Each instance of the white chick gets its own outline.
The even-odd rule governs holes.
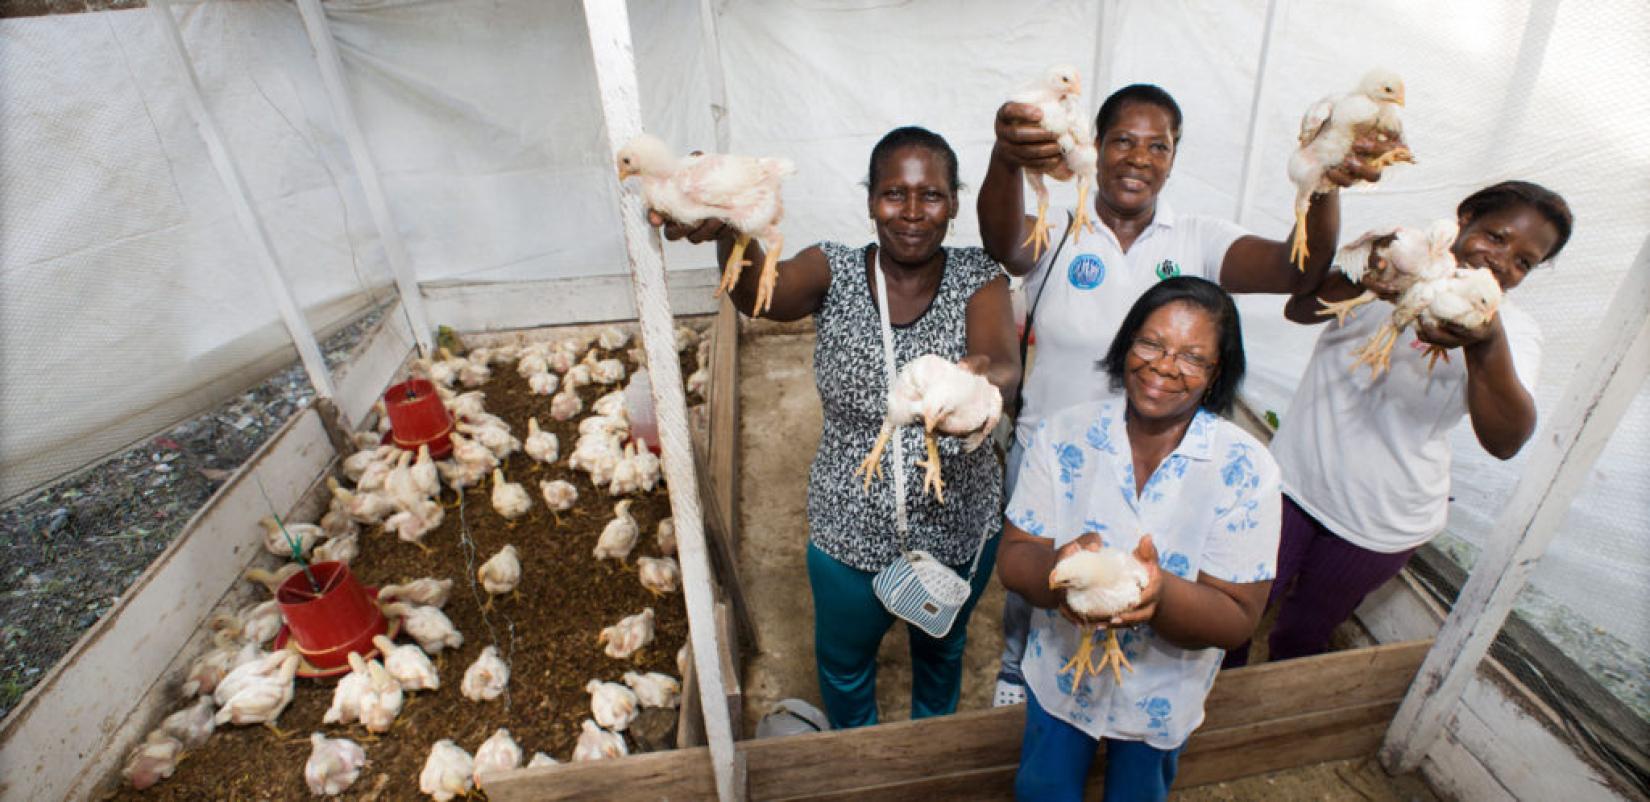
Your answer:
[[[450,620],[439,608],[397,602],[381,606],[385,614],[401,617],[404,631],[417,642],[424,651],[434,656],[447,648],[459,648],[463,643],[463,635],[455,628]]]
[[[389,517],[383,524],[384,531],[396,534],[400,540],[414,544],[427,553],[431,550],[421,542],[423,537],[441,525],[444,519],[444,509],[439,502],[427,499],[418,503],[414,507],[397,512]]]
[[[560,378],[553,372],[546,371],[532,374],[528,377],[529,389],[534,395],[553,395],[560,387]]]
[[[679,681],[668,675],[657,672],[640,673],[627,671],[623,675],[623,682],[634,691],[641,704],[648,707],[667,708],[676,708],[680,700],[681,687]]]
[[[623,456],[623,450],[619,438],[596,432],[579,437],[567,464],[570,468],[587,472],[592,483],[598,486],[606,486],[610,484],[613,471]]]
[[[520,449],[521,441],[512,435],[505,424],[494,425],[473,425],[462,422],[454,425],[456,430],[471,437],[490,451],[495,458],[501,460]]]
[[[481,386],[491,380],[492,374],[484,359],[480,361],[474,359],[466,360],[457,373],[458,382],[466,388],[473,388]]]
[[[414,456],[412,452],[402,451],[397,458],[394,466],[384,480],[383,491],[389,496],[399,509],[406,510],[427,498],[413,478],[411,463]]]
[[[369,732],[382,733],[389,730],[402,707],[404,700],[404,694],[400,683],[376,660],[366,661],[353,651],[347,656],[353,673],[362,673],[367,680],[360,696],[357,717]]]
[[[161,731],[175,738],[188,749],[198,748],[206,742],[215,729],[214,715],[215,711],[213,700],[209,697],[200,697],[194,705],[178,710],[167,717],[160,726]]]
[[[565,376],[579,360],[580,355],[584,349],[584,345],[576,340],[568,339],[558,343],[546,353],[547,364],[551,370]]]
[[[465,489],[479,484],[486,479],[497,461],[492,459],[490,453],[478,445],[477,447],[488,454],[489,464],[469,464],[453,460],[448,460],[436,463],[443,481],[457,493],[462,495]]]
[[[641,556],[638,562],[639,579],[644,588],[657,597],[677,591],[680,581],[680,569],[675,559],[670,557],[656,558]]]
[[[1041,111],[1040,126],[1055,135],[1062,152],[1062,162],[1046,174],[1058,181],[1077,180],[1078,198],[1072,228],[1073,240],[1079,238],[1084,230],[1091,230],[1089,195],[1097,185],[1098,153],[1088,111],[1079,102],[1082,90],[1080,76],[1076,68],[1071,66],[1058,66],[1049,70],[1038,80],[1014,93],[1011,102],[1033,105]],[[1048,247],[1050,238],[1047,217],[1049,194],[1043,182],[1044,173],[1027,169],[1022,172],[1038,200],[1038,216],[1032,232],[1026,243],[1033,246],[1035,259]]]
[[[450,401],[446,402],[449,409],[455,417],[475,419],[486,413],[483,405],[486,395],[481,391],[471,391],[454,396]]]
[[[330,539],[316,546],[312,553],[312,563],[331,562],[337,562],[348,564],[359,554],[359,534],[350,534]]]
[[[228,700],[245,687],[279,673],[288,651],[269,652],[255,651],[249,659],[238,661],[230,671],[221,678],[212,692],[214,700],[220,707]]]
[[[625,730],[637,717],[640,704],[636,693],[624,685],[592,679],[587,684],[584,690],[591,695],[591,708],[594,720],[605,729],[617,732]]]
[[[371,641],[379,651],[386,670],[401,686],[403,691],[438,690],[440,686],[439,674],[423,650],[412,644],[396,644],[384,635],[377,635]]]
[[[609,414],[603,414],[601,410],[593,406],[592,415],[581,420],[578,425],[578,433],[582,441],[585,437],[598,438],[622,439],[629,434],[631,428],[622,404]],[[610,394],[601,400],[605,400],[615,394]],[[611,409],[612,405],[606,405]]]
[[[570,510],[576,503],[578,496],[576,487],[571,483],[564,480],[540,481],[541,493],[548,507],[557,518],[559,523],[559,513]]]
[[[699,335],[695,330],[685,325],[680,325],[675,329],[674,337],[675,350],[679,353],[685,352],[688,348],[692,348],[697,344]]]
[[[617,424],[607,424],[619,426],[624,431],[628,431],[627,410],[624,390],[615,390],[599,397],[591,406],[593,414],[602,418],[617,419]],[[586,433],[582,427],[585,421],[581,421],[580,434]]]
[[[259,653],[257,644],[250,643],[239,646],[231,635],[220,631],[213,634],[215,646],[195,659],[188,670],[180,690],[185,699],[200,694],[212,694],[223,678],[233,669],[256,658]]]
[[[471,755],[449,739],[441,739],[434,744],[419,777],[420,791],[438,802],[448,802],[456,796],[467,796],[472,786],[474,763]]]
[[[324,724],[351,724],[359,718],[362,697],[368,689],[369,677],[364,663],[357,667],[359,656],[352,652],[348,657],[355,658],[350,661],[351,671],[341,677],[335,685],[330,707],[325,712],[322,720]]]
[[[639,540],[639,527],[628,511],[633,501],[626,499],[618,502],[614,508],[615,518],[609,521],[600,534],[592,555],[597,559],[618,559],[623,566]]]
[[[1320,301],[1319,316],[1335,315],[1339,324],[1344,324],[1346,317],[1360,306],[1380,298],[1395,303],[1416,282],[1444,277],[1455,265],[1451,249],[1459,232],[1454,218],[1443,218],[1433,222],[1424,230],[1395,226],[1370,230],[1338,251],[1333,266],[1354,283],[1365,289],[1359,296],[1340,302]]]
[[[226,696],[214,718],[215,724],[233,723],[238,725],[263,723],[271,727],[294,696],[294,680],[300,657],[294,652],[284,651],[276,653],[281,661],[272,674],[249,677],[245,683],[236,683],[233,695]],[[233,671],[219,687],[219,692],[233,677]]]
[[[545,353],[537,348],[525,352],[517,359],[517,373],[524,378],[529,378],[533,376],[550,372],[550,367]]]
[[[475,754],[473,764],[473,779],[477,788],[484,787],[484,776],[490,773],[510,771],[520,767],[523,755],[521,749],[507,729],[501,727],[478,748]]]
[[[744,253],[752,237],[760,242],[765,256],[753,314],[762,315],[768,308],[777,278],[777,262],[783,246],[781,182],[796,171],[793,162],[780,158],[756,158],[722,154],[691,155],[678,159],[660,139],[644,134],[633,139],[616,154],[620,181],[640,175],[643,195],[648,207],[678,223],[690,225],[712,218],[724,221],[739,233],[725,267],[719,292],[729,291],[736,284],[744,263]]]
[[[386,461],[394,458],[399,449],[392,445],[376,445],[377,438],[373,436],[374,446],[357,451],[344,459],[341,464],[341,472],[352,482],[357,482],[363,471],[372,463]]]
[[[494,469],[491,499],[494,510],[505,519],[511,521],[524,515],[531,507],[530,496],[520,483],[506,482],[502,469]]]
[[[936,355],[928,354],[911,361],[900,370],[888,392],[887,409],[881,431],[870,452],[854,473],[863,476],[867,490],[873,478],[882,476],[882,455],[891,436],[901,427],[922,421],[927,458],[914,464],[925,469],[924,490],[933,492],[937,500],[944,503],[941,463],[935,432],[964,437],[963,450],[970,453],[987,439],[1001,417],[1002,395],[986,378]]]
[[[579,414],[584,407],[571,382],[563,385],[562,389],[552,397],[550,408],[551,417],[558,421],[566,421]]]
[[[352,785],[367,762],[364,749],[354,741],[344,738],[330,739],[320,732],[314,732],[311,736],[312,751],[306,762],[304,772],[305,782],[313,796],[338,796]]]
[[[1308,256],[1306,218],[1314,195],[1332,191],[1336,186],[1325,178],[1326,171],[1341,164],[1351,155],[1354,143],[1360,136],[1373,135],[1388,146],[1369,166],[1376,169],[1398,162],[1414,162],[1412,154],[1402,139],[1402,122],[1399,110],[1404,104],[1405,90],[1402,78],[1388,70],[1376,69],[1364,75],[1356,89],[1345,94],[1326,96],[1315,103],[1302,118],[1298,138],[1299,147],[1288,161],[1288,176],[1297,189],[1294,207],[1296,222],[1293,237],[1291,259],[1303,270]]]
[[[626,330],[617,326],[607,326],[597,336],[597,343],[603,349],[611,351],[625,347],[631,340],[631,334]]]
[[[302,565],[295,562],[288,562],[273,572],[259,568],[250,568],[241,575],[244,580],[262,585],[272,596],[276,595],[280,586],[292,576],[302,571]],[[312,555],[320,553],[318,548]]]
[[[253,644],[262,644],[277,634],[282,624],[282,619],[279,607],[275,600],[271,599],[260,603],[251,604],[232,614],[221,613],[213,616],[208,623],[209,629],[222,632],[242,642]]]
[[[581,732],[572,755],[572,761],[577,762],[622,757],[629,754],[622,736],[603,729],[590,719],[586,719],[581,724]]]
[[[701,365],[685,379],[685,393],[704,396],[709,380],[709,373],[708,366]]]
[[[600,360],[593,363],[590,368],[590,374],[593,382],[604,385],[613,385],[623,381],[627,373],[623,362],[618,359],[610,358]]]
[[[460,690],[463,697],[477,702],[488,701],[496,698],[502,694],[508,685],[510,673],[509,666],[500,658],[496,647],[489,645],[483,649],[478,657],[466,670],[461,681]]]
[[[1354,370],[1359,364],[1370,364],[1372,376],[1378,376],[1390,367],[1390,353],[1401,332],[1418,321],[1431,327],[1446,323],[1470,330],[1477,329],[1489,323],[1497,313],[1503,293],[1493,274],[1487,269],[1453,268],[1442,277],[1416,283],[1400,297],[1391,316],[1363,347],[1355,352]],[[1429,374],[1440,358],[1447,358],[1446,348],[1430,344],[1427,349]]]
[[[675,554],[677,550],[677,542],[673,517],[667,517],[658,522],[656,530],[656,541],[661,554],[669,556]]]
[[[452,457],[454,461],[468,467],[476,467],[489,472],[498,465],[498,459],[491,450],[479,442],[465,437],[460,432],[455,432],[449,435],[453,446]]]
[[[1129,551],[1103,546],[1100,550],[1078,550],[1061,559],[1049,574],[1050,589],[1063,589],[1066,606],[1086,619],[1104,620],[1137,606],[1150,579],[1147,567]],[[1094,626],[1086,626],[1083,631],[1082,642],[1077,652],[1061,673],[1075,672],[1073,686],[1080,685],[1085,674],[1100,674],[1109,664],[1118,683],[1122,684],[1122,668],[1132,669],[1122,650],[1114,630],[1108,629],[1104,656],[1097,664],[1092,658]]]
[[[387,460],[370,463],[357,479],[355,488],[357,492],[371,492],[381,490],[389,472],[393,469],[395,462],[395,456]],[[397,448],[397,456],[401,450]]]
[[[293,558],[292,544],[296,543],[301,554],[307,556],[311,548],[322,538],[322,531],[319,526],[311,524],[299,524],[281,521],[271,517],[265,517],[258,522],[265,530],[263,541],[266,550],[278,557]]]
[[[428,498],[434,498],[440,494],[440,482],[439,473],[435,462],[432,458],[427,444],[422,444],[419,449],[416,460],[411,469],[411,476],[414,489],[422,496]]]
[[[122,770],[122,775],[133,788],[142,791],[173,775],[184,746],[176,739],[157,729],[147,734],[146,738],[130,752]]]
[[[349,515],[339,500],[334,498],[329,505],[327,513],[323,515],[319,523],[324,536],[329,538],[359,533],[359,525],[356,520]]]
[[[594,382],[592,374],[592,363],[585,360],[571,366],[563,375],[563,389],[567,392],[572,392],[582,387],[590,385]]]
[[[389,497],[375,492],[364,492],[356,493],[342,488],[334,477],[327,477],[326,482],[341,510],[356,522],[364,524],[378,524],[395,511],[395,505]]]
[[[489,595],[484,608],[491,609],[495,596],[516,591],[521,577],[521,566],[516,548],[510,544],[506,544],[477,570],[477,576],[483,588]]]
[[[559,458],[559,441],[554,433],[541,430],[535,417],[529,418],[528,435],[523,446],[525,453],[530,457],[540,463],[553,463]]]
[[[543,752],[535,752],[532,757],[527,763],[525,767],[530,769],[558,765],[558,761],[549,755]]]
[[[604,628],[598,636],[598,644],[605,644],[604,654],[616,659],[628,659],[652,642],[654,637],[654,624],[655,616],[653,608],[647,607],[643,612],[622,618],[617,624]]]
[[[379,589],[378,599],[381,604],[397,600],[440,608],[444,607],[450,595],[454,581],[450,579],[438,579],[427,577],[405,583],[384,585]]]

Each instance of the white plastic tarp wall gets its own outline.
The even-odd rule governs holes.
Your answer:
[[[87,460],[203,404],[222,378],[272,352],[282,338],[165,62],[148,11],[128,11],[0,21],[0,85],[5,152],[0,155],[0,293],[5,325],[0,489],[7,492]],[[1650,109],[1650,8],[1634,1],[1405,3],[1281,3],[1266,86],[1255,202],[1244,224],[1271,238],[1288,231],[1291,190],[1283,171],[1299,112],[1316,96],[1350,87],[1367,67],[1384,64],[1407,77],[1408,133],[1421,164],[1392,170],[1378,190],[1345,196],[1343,232],[1446,215],[1472,189],[1510,176],[1537,180],[1565,194],[1577,213],[1578,231],[1556,269],[1537,271],[1513,297],[1542,323],[1546,336],[1539,404],[1546,415],[1586,350],[1592,326],[1650,221]],[[624,272],[624,258],[581,11],[568,0],[327,2],[352,97],[421,281],[501,281]],[[823,238],[862,243],[871,237],[860,186],[871,145],[888,128],[913,122],[937,129],[959,150],[964,183],[978,184],[990,150],[992,112],[1011,89],[1059,61],[1093,74],[1103,4],[1078,2],[755,2],[716,2],[734,150],[792,156],[801,170],[787,187],[787,253]],[[327,304],[353,301],[389,280],[294,7],[274,0],[180,6],[184,37],[299,299],[320,324]],[[1090,86],[1090,104],[1123,82],[1156,81],[1176,95],[1186,114],[1185,138],[1165,196],[1182,212],[1233,215],[1265,3],[1110,3],[1111,87]],[[1642,393],[1535,581],[1590,621],[1639,647],[1650,650],[1650,490],[1643,470],[1650,453],[1650,409]],[[682,149],[714,147],[696,1],[631,3],[645,124]],[[1283,414],[1315,333],[1284,322],[1274,300],[1245,300],[1255,405]],[[1520,466],[1484,456],[1465,427],[1459,433],[1451,531],[1481,543]],[[972,193],[966,193],[952,243],[978,243]],[[666,253],[673,268],[708,265],[710,249],[674,246]]]

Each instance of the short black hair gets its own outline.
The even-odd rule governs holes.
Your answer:
[[[1530,207],[1547,219],[1556,229],[1558,237],[1550,252],[1543,257],[1542,262],[1555,258],[1568,242],[1573,229],[1573,214],[1562,196],[1538,184],[1519,180],[1508,180],[1476,191],[1463,200],[1457,207],[1457,216],[1470,219],[1522,205]]]
[[[1213,379],[1208,386],[1200,406],[1217,414],[1229,414],[1247,369],[1238,310],[1231,296],[1216,284],[1205,279],[1189,276],[1178,276],[1159,282],[1138,298],[1125,317],[1105,357],[1104,363],[1113,389],[1122,389],[1126,369],[1126,358],[1140,329],[1151,314],[1163,306],[1178,302],[1188,303],[1210,313],[1215,318],[1218,340],[1218,361]]]
[[[1169,93],[1157,85],[1136,83],[1126,86],[1115,91],[1103,102],[1097,114],[1095,131],[1097,140],[1103,140],[1107,131],[1124,107],[1132,103],[1138,103],[1160,107],[1170,115],[1172,139],[1177,145],[1180,139],[1183,120],[1181,109]]]
[[[866,189],[874,188],[879,177],[879,165],[886,156],[903,147],[910,146],[920,147],[940,155],[945,163],[951,191],[954,195],[961,189],[957,155],[944,137],[928,129],[918,126],[904,126],[893,130],[884,135],[874,147],[870,156]]]

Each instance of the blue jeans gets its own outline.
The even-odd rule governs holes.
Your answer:
[[[1021,595],[1011,590],[1007,590],[1002,616],[1002,626],[1004,645],[1000,660],[999,680],[1022,686],[1025,682],[1021,670],[1021,664],[1030,627],[1030,620],[1033,608]],[[1017,436],[1005,459],[1005,498],[1010,501],[1024,456],[1024,451]]]
[[[874,573],[855,569],[830,557],[810,542],[807,553],[807,566],[814,602],[814,633],[817,673],[825,711],[834,729],[874,725],[878,719],[875,688],[877,651],[884,635],[897,619],[878,600],[871,585]],[[972,584],[972,592],[946,637],[938,640],[908,624],[912,668],[911,717],[915,719],[954,713],[960,692],[968,619],[991,577],[1000,535],[986,542]],[[965,577],[969,565],[951,566]]]
[[[1100,741],[1075,727],[1050,715],[1038,703],[1034,694],[1028,692],[1025,729],[1022,744],[1022,754],[1015,782],[1015,798],[1021,802],[1082,802],[1085,783]],[[1183,747],[1170,750],[1157,749],[1142,742],[1106,738],[1105,782],[1102,799],[1106,802],[1159,802],[1166,800],[1177,771],[1179,755]]]

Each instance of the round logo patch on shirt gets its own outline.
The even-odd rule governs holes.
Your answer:
[[[1155,268],[1156,275],[1161,281],[1181,275],[1181,268],[1173,259],[1165,259],[1157,264]]]
[[[1099,286],[1105,280],[1105,267],[1101,259],[1093,254],[1080,254],[1075,257],[1070,264],[1068,271],[1068,278],[1073,287],[1083,290],[1091,290]]]

